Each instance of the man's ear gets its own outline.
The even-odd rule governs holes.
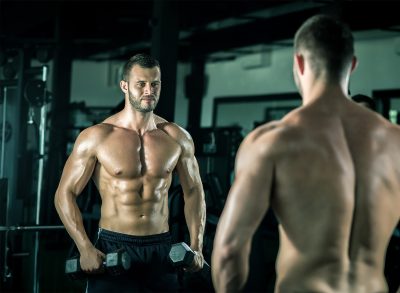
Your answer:
[[[128,82],[127,82],[123,80],[120,81],[120,86],[121,90],[125,93],[128,93]]]
[[[353,56],[352,59],[351,67],[351,71],[349,72],[352,72],[356,69],[358,65],[358,61],[356,56]]]
[[[295,64],[296,64],[300,74],[303,75],[304,73],[305,66],[304,57],[302,54],[298,54],[296,52],[294,56]]]

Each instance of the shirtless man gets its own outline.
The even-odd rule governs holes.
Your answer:
[[[194,146],[190,135],[180,127],[157,116],[153,112],[159,99],[161,87],[161,76],[159,62],[146,54],[139,54],[132,57],[124,66],[123,77],[120,86],[125,96],[125,108],[101,123],[88,128],[82,131],[75,142],[74,148],[65,165],[55,197],[55,206],[62,221],[80,253],[80,263],[83,270],[91,274],[88,280],[87,292],[112,292],[175,291],[177,287],[177,279],[168,261],[168,255],[171,245],[168,222],[168,190],[171,184],[173,170],[177,171],[184,194],[185,207],[184,212],[190,235],[190,247],[197,253],[189,271],[196,271],[202,268],[204,259],[202,253],[203,237],[205,222],[205,204],[203,188],[196,159],[194,155]],[[92,244],[85,231],[81,213],[75,201],[91,178],[98,188],[102,202],[97,245]],[[119,248],[126,248],[132,259],[132,272],[117,278],[102,274],[97,274],[101,269],[105,254]]]
[[[304,104],[279,121],[266,124],[256,129],[247,136],[238,151],[236,165],[236,176],[217,228],[212,259],[213,281],[217,292],[234,292],[243,288],[249,273],[248,262],[252,239],[255,231],[269,207],[273,209],[280,223],[280,247],[277,260],[277,278],[275,292],[307,292],[368,293],[387,292],[387,285],[383,274],[386,247],[400,216],[400,128],[390,123],[377,114],[353,102],[346,94],[350,74],[356,65],[352,35],[348,28],[328,16],[314,16],[303,24],[296,34],[294,45],[294,77]]]

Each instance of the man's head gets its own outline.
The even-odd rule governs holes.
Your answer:
[[[354,69],[356,61],[354,57],[354,40],[350,29],[344,24],[332,17],[325,15],[316,15],[305,21],[295,34],[294,45],[295,54],[296,58],[302,57],[308,64],[316,79],[317,78],[324,78],[328,81],[333,82],[340,82],[353,67]],[[295,70],[295,78],[298,78],[297,73]]]
[[[141,67],[142,68],[151,68],[158,67],[159,71],[160,70],[160,66],[158,60],[154,59],[152,56],[142,53],[133,56],[126,62],[123,68],[122,76],[122,80],[127,81],[129,80],[129,77],[132,67],[137,66]]]
[[[139,112],[146,113],[154,110],[158,102],[161,89],[161,75],[159,62],[152,57],[146,54],[137,54],[130,58],[123,67],[122,79],[120,83],[120,86],[132,107]]]

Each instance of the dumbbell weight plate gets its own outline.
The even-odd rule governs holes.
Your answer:
[[[169,255],[172,262],[174,266],[186,266],[191,264],[194,258],[194,256],[192,253],[188,253],[192,251],[189,246],[186,243],[182,242],[181,243],[177,243],[172,245]]]

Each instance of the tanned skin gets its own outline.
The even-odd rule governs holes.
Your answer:
[[[294,67],[295,79],[302,95],[303,105],[280,120],[260,126],[247,136],[238,151],[235,170],[236,176],[217,228],[212,258],[213,281],[217,292],[238,292],[245,285],[249,271],[249,257],[253,235],[269,207],[273,209],[279,221],[280,245],[276,268],[277,274],[275,292],[289,293],[296,292],[375,293],[388,291],[383,272],[387,246],[400,217],[400,129],[377,114],[351,101],[347,95],[349,75],[356,65],[356,58],[349,64],[343,77],[337,82],[328,79],[322,74],[317,77],[310,66],[308,56],[305,52],[294,55]]]
[[[196,271],[202,268],[204,259],[202,253],[203,237],[205,221],[205,205],[204,194],[197,161],[194,155],[194,144],[189,134],[176,124],[167,121],[153,113],[159,98],[161,86],[160,71],[159,67],[145,68],[135,65],[131,69],[128,81],[121,81],[120,86],[125,95],[125,108],[120,112],[108,118],[101,123],[88,128],[81,132],[76,141],[72,152],[65,165],[55,197],[55,205],[58,213],[69,234],[74,241],[80,253],[80,263],[83,270],[90,273],[101,272],[101,265],[105,255],[94,247],[84,228],[81,212],[75,201],[91,178],[99,190],[101,198],[101,216],[98,227],[117,232],[137,236],[158,234],[169,231],[168,220],[169,215],[168,204],[168,191],[171,184],[173,171],[177,171],[184,194],[184,212],[190,235],[190,246],[196,252],[196,256],[188,271]]]

